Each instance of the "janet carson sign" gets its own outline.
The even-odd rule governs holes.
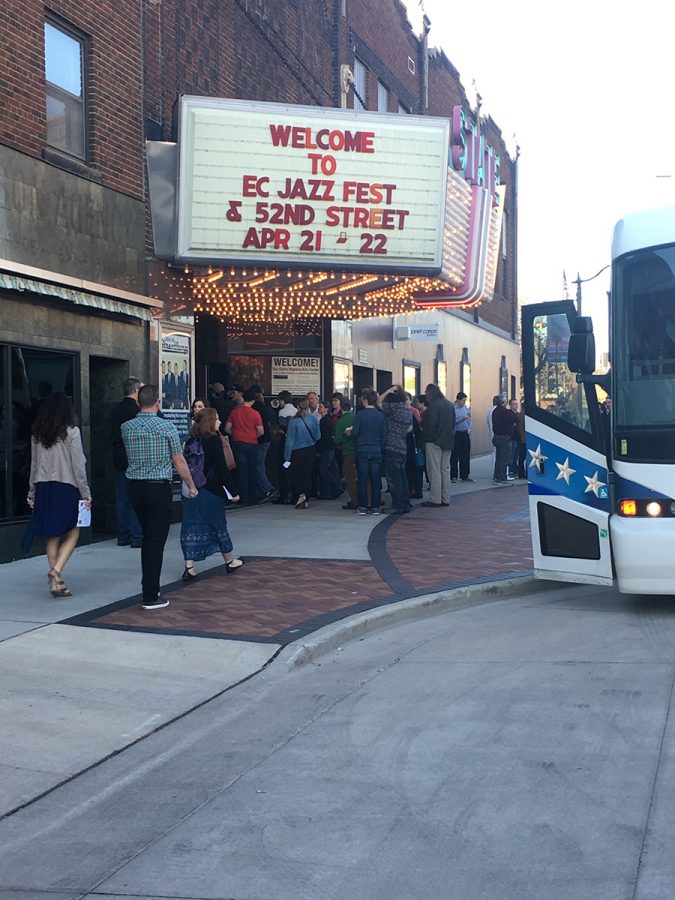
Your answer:
[[[372,271],[385,270],[434,274],[441,270],[449,150],[450,122],[442,119],[377,114],[334,109],[199,98],[182,98],[180,116],[178,216],[176,256],[181,262],[256,263]]]

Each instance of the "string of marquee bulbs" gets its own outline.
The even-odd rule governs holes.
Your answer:
[[[209,268],[206,274],[192,273],[192,302],[195,315],[206,313],[223,321],[243,325],[296,323],[324,318],[357,320],[366,318],[399,315],[421,311],[413,296],[441,292],[447,297],[454,289],[447,281],[423,276],[406,276],[318,271],[278,270],[244,267],[216,270]],[[479,302],[466,303],[459,301],[454,306],[464,309]]]

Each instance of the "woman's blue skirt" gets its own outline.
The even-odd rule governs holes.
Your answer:
[[[80,493],[77,488],[69,484],[54,481],[37,483],[34,508],[35,535],[42,537],[53,537],[62,536],[77,526],[79,508]]]
[[[219,553],[224,554],[232,552],[233,545],[227,529],[225,501],[205,488],[200,489],[197,497],[193,499],[183,497],[182,504],[181,547],[184,559],[194,561],[201,561],[212,555]]]

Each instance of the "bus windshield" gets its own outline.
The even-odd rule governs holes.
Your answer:
[[[617,260],[614,267],[612,293],[612,314],[614,341],[612,358],[614,388],[613,409],[616,437],[615,452],[621,457],[655,461],[672,462],[675,443],[675,244],[629,254]]]

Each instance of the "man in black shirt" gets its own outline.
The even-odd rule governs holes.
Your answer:
[[[231,410],[232,406],[226,397],[224,385],[218,381],[209,386],[210,400],[210,405],[216,409],[221,425],[221,433],[224,433],[224,425]]]
[[[138,392],[144,383],[138,378],[130,377],[123,382],[124,398],[112,409],[110,417],[112,454],[115,473],[115,482],[118,546],[129,546],[139,549],[142,545],[143,535],[141,526],[130,502],[126,474],[128,459],[121,435],[121,424],[134,418],[139,411]]]
[[[496,449],[496,457],[494,471],[494,483],[501,487],[512,483],[507,477],[507,470],[510,453],[511,440],[514,433],[514,427],[517,423],[517,415],[507,408],[507,398],[505,394],[499,394],[497,404],[492,414],[492,423],[493,433],[492,442]]]

